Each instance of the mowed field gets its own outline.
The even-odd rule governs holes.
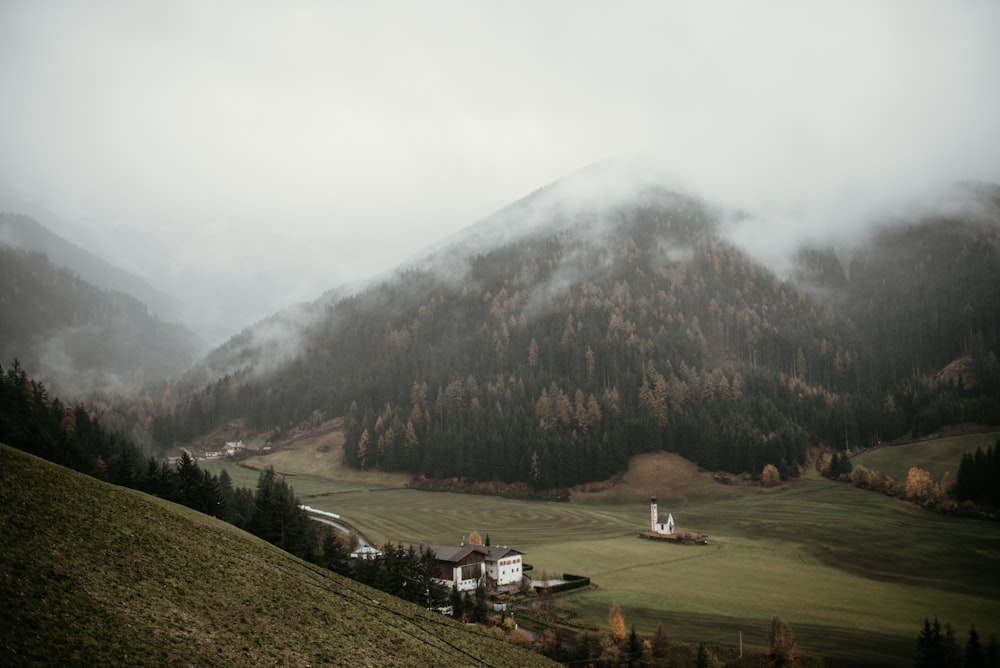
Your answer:
[[[345,479],[325,478],[337,449],[321,453],[300,446],[249,462],[283,471],[303,503],[340,514],[372,541],[457,543],[475,529],[495,543],[516,546],[535,569],[535,576],[568,572],[592,577],[595,588],[558,597],[559,614],[564,620],[605,631],[612,601],[620,603],[628,626],[647,636],[662,622],[675,641],[737,647],[741,631],[745,647],[762,649],[770,616],[777,614],[791,624],[801,648],[808,653],[878,665],[911,665],[917,634],[925,616],[953,624],[962,646],[973,623],[984,640],[1000,632],[1000,524],[935,515],[895,499],[812,477],[775,491],[720,484],[685,460],[667,453],[637,457],[621,483],[604,491],[574,494],[569,503],[527,501],[475,495],[417,491],[399,487],[399,480],[350,471]],[[685,546],[637,539],[637,533],[649,527],[649,495],[657,495],[661,513],[672,512],[679,530],[709,533],[709,546]],[[255,485],[257,473],[226,467],[237,484]]]
[[[885,446],[853,457],[852,462],[891,476],[900,484],[905,484],[909,468],[916,465],[930,472],[934,480],[939,480],[947,470],[955,479],[962,456],[966,452],[974,453],[978,446],[985,451],[1000,438],[1000,434],[994,432],[961,436],[955,436],[894,446]]]

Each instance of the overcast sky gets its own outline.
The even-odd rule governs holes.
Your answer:
[[[911,193],[943,179],[1000,180],[1000,2],[919,2],[329,2],[0,0],[0,188],[49,206],[117,260],[179,291],[206,295],[215,283],[237,330],[293,299],[308,299],[337,284],[394,266],[413,252],[566,174],[607,157],[641,154],[654,158],[677,180],[710,197],[784,218],[782,225],[841,226],[835,204],[861,193],[867,198]],[[238,287],[232,272],[258,277]]]

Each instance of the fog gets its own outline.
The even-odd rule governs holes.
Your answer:
[[[390,269],[414,254],[554,180],[608,158],[643,156],[636,172],[749,214],[732,232],[734,238],[775,261],[798,240],[859,235],[873,219],[952,180],[1000,181],[1000,4],[994,2],[760,3],[399,2],[36,2],[0,2],[0,195],[54,211],[60,234],[149,280],[185,303],[183,318],[213,344],[284,306]]]

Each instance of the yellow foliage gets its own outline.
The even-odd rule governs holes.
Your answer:
[[[622,611],[617,601],[613,601],[612,607],[609,612],[609,618],[608,618],[611,635],[616,641],[624,641],[627,635],[626,625]]]

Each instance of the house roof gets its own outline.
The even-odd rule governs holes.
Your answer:
[[[487,555],[484,546],[468,545],[451,546],[447,545],[439,545],[420,543],[418,549],[419,553],[423,553],[428,549],[432,550],[436,558],[440,561],[458,563],[466,559],[474,553],[478,554]]]
[[[381,551],[374,547],[366,544],[353,551],[350,556],[369,555],[382,555]]]
[[[513,555],[519,555],[524,554],[514,549],[504,546],[461,545],[457,546],[439,545],[420,543],[419,550],[421,554],[428,549],[432,550],[439,561],[457,563],[464,560],[473,553],[483,554],[485,561],[495,561]]]
[[[519,555],[524,554],[519,551],[505,546],[485,546],[485,550],[487,551],[487,560],[494,561],[513,555]]]

